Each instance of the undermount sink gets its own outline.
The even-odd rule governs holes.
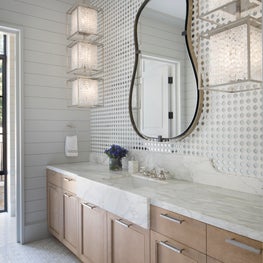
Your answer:
[[[83,167],[76,167],[78,168],[73,167],[72,170],[72,171],[77,173],[78,175],[79,176],[85,178],[90,178],[107,180],[126,177],[128,176],[128,175],[127,171],[126,173],[122,171],[110,171],[107,166],[106,168],[105,166],[99,167],[96,165],[91,165],[87,167],[86,168],[83,164]]]
[[[122,187],[123,185],[123,187],[127,186],[131,188],[137,188],[146,186],[150,183],[148,181],[140,179],[130,176],[126,177],[114,178],[110,178],[106,179],[112,183],[112,185]]]
[[[165,182],[147,177],[135,175],[133,176],[129,175],[127,171],[109,171],[107,167],[100,167],[96,172],[96,165],[86,168],[85,166],[81,168],[77,178],[77,192],[80,199],[87,200],[91,203],[97,206],[138,225],[144,228],[149,228],[149,198],[137,193],[137,190],[149,187],[154,189],[161,186]]]
[[[142,176],[136,175],[132,175],[130,176],[115,177],[109,178],[102,178],[108,183],[114,186],[118,187],[123,188],[127,187],[131,189],[133,188],[150,187],[155,187],[159,185],[160,184],[165,184],[168,182],[160,180]]]
[[[77,189],[78,195],[80,199],[87,200],[91,203],[112,213],[116,215],[126,219],[144,228],[149,228],[149,224],[148,220],[149,216],[149,202],[148,198],[139,194],[135,193],[131,190],[141,188],[152,183],[144,180],[125,175],[125,174],[121,177],[116,173],[111,176],[103,174],[103,177],[96,177],[96,181],[94,178],[86,178],[80,175],[77,179]]]

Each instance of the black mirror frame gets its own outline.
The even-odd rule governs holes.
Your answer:
[[[145,7],[151,0],[145,0],[139,9],[135,19],[134,28],[134,35],[135,55],[135,59],[132,78],[130,89],[129,98],[129,113],[131,122],[134,129],[139,136],[144,139],[149,140],[167,141],[171,140],[181,140],[187,136],[193,131],[197,124],[199,120],[201,114],[203,103],[203,99],[204,91],[198,88],[198,84],[201,83],[201,79],[198,83],[198,77],[197,72],[198,68],[196,56],[195,56],[191,41],[191,30],[193,7],[193,0],[186,0],[186,13],[185,28],[184,35],[188,53],[190,58],[194,73],[197,85],[197,102],[194,116],[191,122],[186,130],[181,134],[175,137],[167,138],[163,138],[151,137],[143,135],[138,129],[134,120],[132,110],[132,97],[135,80],[139,60],[139,56],[141,52],[139,49],[138,38],[138,23],[140,16],[142,12]]]

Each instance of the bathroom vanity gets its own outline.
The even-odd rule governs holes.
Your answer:
[[[81,261],[91,263],[143,263],[182,262],[213,263],[217,262],[236,263],[263,263],[262,251],[263,247],[263,197],[189,182],[172,179],[160,182],[128,175],[126,171],[118,172],[110,172],[106,166],[90,163],[70,164],[47,166],[48,225],[50,233],[53,235],[72,251]]]

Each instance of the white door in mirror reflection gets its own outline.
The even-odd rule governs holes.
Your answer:
[[[151,57],[143,56],[141,62],[141,102],[140,123],[142,133],[150,137],[162,136],[164,138],[168,138],[174,136],[179,129],[180,131],[180,123],[177,118],[180,107],[180,91],[178,88],[180,82],[179,78],[180,74],[180,63],[173,61],[169,61]]]

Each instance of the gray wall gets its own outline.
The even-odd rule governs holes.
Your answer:
[[[25,242],[40,238],[47,235],[46,221],[47,217],[46,202],[46,190],[45,165],[52,163],[58,163],[82,161],[88,160],[89,144],[89,111],[69,108],[66,96],[66,75],[67,67],[66,48],[67,44],[66,37],[66,12],[72,5],[76,1],[50,0],[43,1],[39,0],[0,0],[0,22],[7,23],[14,27],[18,26],[23,27],[24,35],[24,39],[22,39],[23,50],[24,92],[24,142],[25,156],[24,177],[25,215],[24,219],[25,223]],[[64,139],[67,134],[71,134],[74,131],[66,127],[68,123],[72,123],[76,126],[79,139],[79,157],[70,159],[64,156]]]

